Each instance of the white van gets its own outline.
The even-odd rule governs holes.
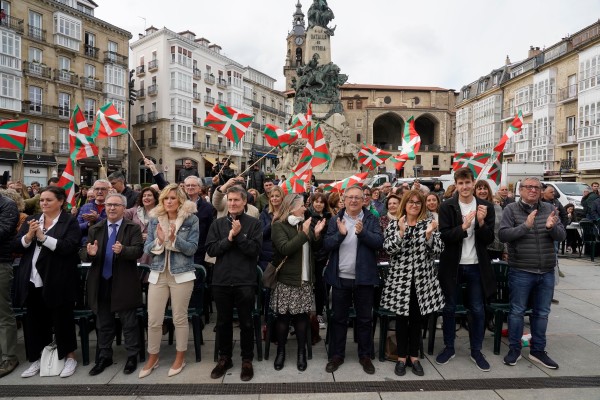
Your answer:
[[[572,182],[550,181],[540,181],[544,185],[549,185],[554,187],[556,197],[560,202],[564,206],[570,203],[574,204],[576,209],[582,210],[581,200],[583,196],[583,191],[587,190],[591,192],[591,187],[585,183],[581,182]],[[515,200],[518,200],[520,196],[520,187],[521,181],[519,181],[516,186],[515,193]]]

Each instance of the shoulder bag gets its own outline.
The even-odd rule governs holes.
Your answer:
[[[275,289],[276,284],[277,280],[277,275],[279,271],[287,259],[287,255],[276,268],[271,261],[269,262],[263,274],[262,281],[263,279],[263,287],[271,289]]]

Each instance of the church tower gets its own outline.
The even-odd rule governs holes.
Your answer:
[[[293,26],[287,37],[287,48],[285,64],[283,70],[286,81],[286,90],[292,90],[292,78],[297,76],[296,72],[296,68],[305,64],[306,42],[306,29],[304,15],[300,1],[298,0],[296,6],[296,10],[293,15]]]

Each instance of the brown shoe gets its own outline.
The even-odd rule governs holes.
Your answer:
[[[339,367],[341,365],[345,362],[343,358],[334,356],[327,364],[325,370],[329,373],[335,372]]]
[[[253,377],[254,375],[252,361],[248,360],[243,360],[242,363],[242,367],[241,371],[240,378],[243,381],[250,381]]]
[[[5,376],[9,374],[15,370],[19,364],[18,358],[14,358],[3,360],[0,364],[0,378]]]
[[[211,373],[211,378],[214,379],[218,379],[224,376],[227,370],[233,367],[233,364],[231,359],[226,357],[221,357],[223,358],[220,358],[217,364],[214,368]]]
[[[359,360],[359,361],[363,368],[364,372],[371,375],[375,373],[375,368],[370,358],[368,357],[364,357]]]

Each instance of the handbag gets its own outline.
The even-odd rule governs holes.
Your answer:
[[[264,288],[275,289],[277,281],[277,275],[279,271],[287,259],[287,255],[276,268],[272,263],[273,262],[269,262],[263,274],[262,280]]]
[[[49,376],[58,376],[62,371],[64,367],[65,359],[59,360],[58,355],[58,351],[56,341],[53,341],[52,343],[44,347],[41,355],[40,364],[40,376],[44,377]]]

